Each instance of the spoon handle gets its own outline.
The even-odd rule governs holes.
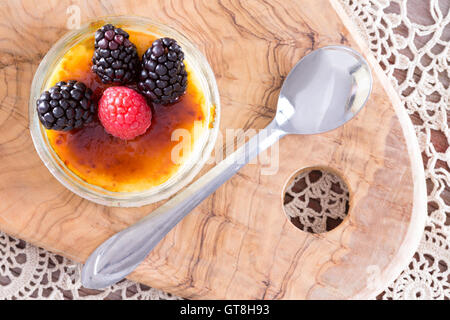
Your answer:
[[[148,254],[172,228],[176,226],[184,217],[242,168],[246,164],[260,153],[275,143],[286,133],[279,128],[274,120],[268,126],[253,137],[244,145],[186,188],[150,214],[135,224],[109,238],[90,255],[83,268],[82,275],[82,282],[85,287],[96,289],[103,288],[120,280],[133,271]]]

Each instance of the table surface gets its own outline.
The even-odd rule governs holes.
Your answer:
[[[433,22],[433,18],[429,15],[429,3],[426,1],[412,1],[411,5],[408,6],[409,14],[415,16],[417,21],[425,25]],[[431,133],[431,142],[437,150],[448,150],[448,138],[439,131],[433,130]],[[445,203],[450,203],[450,188],[447,186],[441,196]],[[394,72],[394,76],[400,81],[404,80],[406,76],[403,72],[399,71]],[[411,119],[413,123],[419,123],[422,121],[419,115],[415,113],[411,114]],[[8,285],[8,279],[0,276],[0,285]],[[86,295],[93,294],[92,290],[81,288],[80,291]],[[120,293],[112,293],[108,298],[116,299],[117,298],[121,298]],[[418,46],[425,44],[428,39],[422,38],[417,40]],[[431,212],[436,209],[436,205],[430,202],[429,207],[429,211]],[[406,36],[408,31],[406,28],[400,29],[399,32]],[[450,5],[450,1],[442,1],[447,9]],[[450,39],[450,28],[447,29],[446,39]],[[443,164],[443,169],[449,172],[448,165]],[[427,157],[423,154],[424,161],[426,164]],[[130,288],[130,292],[136,291],[135,288]],[[430,192],[431,185],[428,184],[428,192]],[[396,11],[395,6],[392,11]],[[421,77],[418,73],[416,77]],[[448,118],[447,121],[450,121]],[[432,93],[431,97],[433,97]]]

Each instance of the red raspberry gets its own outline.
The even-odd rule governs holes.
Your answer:
[[[99,102],[98,111],[98,115],[101,122],[107,132],[114,136],[124,140],[129,140],[145,133],[151,124],[152,113],[150,107],[148,106],[145,98],[137,92],[127,87],[111,87],[105,90]]]

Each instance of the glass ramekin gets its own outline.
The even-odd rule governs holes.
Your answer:
[[[32,140],[39,155],[44,164],[57,180],[74,193],[86,199],[102,205],[122,207],[137,207],[156,202],[168,198],[185,186],[195,177],[210,156],[217,137],[220,120],[220,105],[218,89],[212,69],[204,56],[184,35],[167,26],[143,17],[129,16],[114,16],[100,18],[66,34],[53,46],[43,59],[36,72],[32,84],[29,103],[29,121]],[[36,101],[44,90],[53,70],[67,51],[73,46],[95,32],[98,28],[107,23],[117,25],[125,29],[142,31],[160,37],[166,36],[176,39],[183,49],[187,63],[195,72],[206,99],[206,119],[212,119],[200,138],[194,143],[194,148],[189,157],[173,176],[163,184],[141,192],[113,192],[88,183],[68,169],[55,152],[48,141],[46,133],[37,116]],[[211,115],[212,111],[216,115]]]

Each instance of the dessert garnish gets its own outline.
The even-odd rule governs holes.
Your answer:
[[[151,124],[152,113],[150,108],[147,104],[146,99],[140,94],[134,90],[126,87],[111,87],[105,90],[99,102],[98,115],[100,122],[108,133],[123,140],[128,140],[133,139],[138,136],[144,134]]]
[[[134,80],[137,74],[140,63],[136,47],[129,39],[129,34],[120,28],[117,28],[110,24],[107,24],[95,32],[95,52],[92,60],[93,64],[92,69],[101,79],[103,83],[125,84]]]
[[[150,107],[146,104],[146,98],[153,103],[165,105],[175,103],[186,93],[187,83],[187,73],[184,61],[184,52],[175,40],[167,37],[155,40],[144,54],[140,63],[136,46],[129,39],[129,34],[121,28],[117,28],[111,24],[106,24],[95,32],[95,49],[92,59],[92,70],[104,84],[129,85],[121,87],[117,86],[106,89],[100,101],[99,119],[107,132],[116,137],[126,140],[132,139],[144,133],[150,125],[152,116]],[[69,131],[83,126],[91,121],[96,112],[95,103],[91,100],[93,93],[84,83],[74,80],[66,82],[60,81],[48,91],[43,92],[37,103],[38,117],[45,128],[60,131]],[[139,81],[135,82],[139,68],[141,71],[139,75]],[[140,93],[128,87],[136,88]]]
[[[60,131],[68,131],[77,128],[79,128],[88,123],[91,122],[96,113],[96,109],[95,104],[91,101],[92,95],[92,90],[88,88],[84,83],[75,80],[71,80],[67,82],[61,81],[47,91],[44,91],[36,102],[38,117],[45,128]]]
[[[174,39],[165,37],[154,41],[152,45],[145,53],[142,58],[141,71],[138,83],[138,87],[141,92],[154,103],[159,104],[171,104],[177,102],[182,95],[186,92],[187,80],[187,74],[184,62],[184,54],[181,48]]]
[[[194,137],[197,121],[206,129],[206,98],[196,74],[184,60],[184,53],[175,40],[168,38],[156,38],[152,33],[130,29],[123,30],[118,26],[107,24],[95,32],[87,34],[65,52],[52,71],[47,84],[56,86],[41,94],[36,106],[38,117],[45,128],[49,144],[67,168],[85,182],[113,192],[134,192],[147,190],[168,181],[182,166],[183,162],[173,162],[173,151],[181,142],[172,139],[173,132],[179,129],[188,130]],[[183,156],[189,155],[192,150],[182,148]],[[192,148],[196,140],[192,139],[189,143]]]

